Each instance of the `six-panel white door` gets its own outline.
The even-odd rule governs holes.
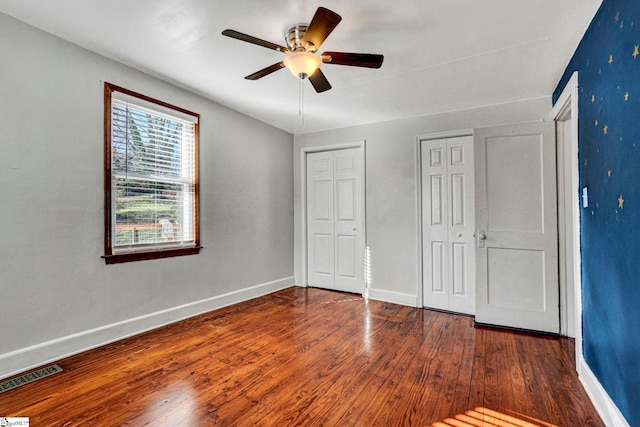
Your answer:
[[[475,154],[477,247],[477,295],[476,322],[488,324],[555,333],[559,333],[559,303],[555,139],[554,124],[549,121],[479,129],[475,131]]]
[[[318,152],[307,154],[306,168],[307,172],[307,253],[308,285],[362,294],[364,290],[363,279],[362,205],[361,161],[359,148]]]
[[[423,305],[427,307],[469,314],[475,314],[475,277],[474,214],[474,168],[473,138],[469,136],[453,138],[421,141],[423,252]]]

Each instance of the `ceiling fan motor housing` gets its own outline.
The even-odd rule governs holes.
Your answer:
[[[317,49],[311,42],[303,43],[303,39],[306,32],[308,28],[308,24],[298,24],[288,29],[285,38],[286,43],[289,48],[292,52],[305,51],[313,52]]]

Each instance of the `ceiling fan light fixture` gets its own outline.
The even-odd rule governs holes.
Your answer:
[[[322,63],[322,59],[318,56],[310,52],[302,51],[300,52],[294,52],[290,54],[283,60],[284,64],[291,72],[295,76],[303,79],[312,76]]]

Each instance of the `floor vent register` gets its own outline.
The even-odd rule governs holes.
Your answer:
[[[0,393],[6,392],[21,386],[52,375],[63,371],[59,365],[55,364],[50,366],[45,367],[32,372],[27,373],[11,379],[0,383]]]

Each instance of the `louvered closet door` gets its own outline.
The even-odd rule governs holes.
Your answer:
[[[422,183],[423,263],[423,303],[425,307],[470,314],[475,314],[475,267],[474,224],[474,200],[473,137],[462,137],[421,141]]]
[[[359,148],[311,153],[307,154],[307,253],[308,285],[362,294],[364,290],[363,283],[362,201],[361,162]]]

